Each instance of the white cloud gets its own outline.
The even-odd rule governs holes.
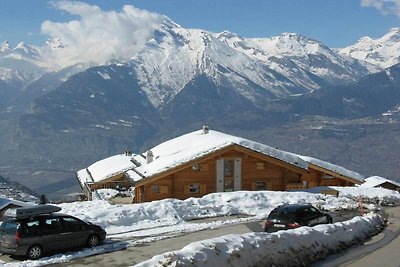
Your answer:
[[[386,15],[393,14],[399,17],[400,17],[400,0],[361,0],[361,6],[368,7],[373,7],[380,11],[382,14]]]
[[[91,5],[81,2],[60,1],[51,3],[57,9],[78,16],[78,19],[65,22],[58,22],[46,21],[41,24],[41,33],[48,35],[52,39],[59,40],[63,45],[63,49],[50,49],[50,47],[42,47],[45,58],[49,58],[48,64],[51,68],[56,69],[80,62],[92,62],[101,64],[112,58],[129,58],[133,56],[140,50],[156,28],[161,24],[165,17],[161,15],[136,8],[130,5],[123,6],[121,12],[113,11],[104,11],[97,6]]]

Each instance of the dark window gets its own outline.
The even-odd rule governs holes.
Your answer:
[[[36,234],[40,232],[40,223],[38,219],[35,220],[23,222],[21,227],[22,233],[29,234]]]
[[[77,219],[70,217],[64,217],[63,220],[63,225],[67,230],[71,231],[75,231],[84,230],[85,228],[85,224],[81,221]]]
[[[196,163],[197,164],[193,164],[192,167],[192,171],[195,172],[200,172],[200,164]]]
[[[233,162],[232,160],[225,160],[225,176],[232,176],[232,172]]]
[[[154,193],[160,193],[160,189],[159,185],[152,185],[151,188],[151,192]]]
[[[8,235],[15,235],[18,228],[19,228],[20,224],[18,222],[12,221],[5,221],[7,222],[3,222],[1,226],[1,232]]]
[[[259,190],[266,190],[266,186],[265,182],[256,182],[256,188],[257,192]]]
[[[190,184],[189,187],[189,193],[193,194],[198,193],[200,193],[200,184]]]
[[[59,218],[49,218],[44,220],[43,229],[46,231],[59,231],[61,227],[60,221]]]

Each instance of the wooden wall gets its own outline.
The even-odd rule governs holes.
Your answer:
[[[310,188],[320,186],[350,186],[355,184],[342,179],[336,178],[324,178],[325,174],[319,171],[310,168],[309,173],[305,174],[302,175],[301,180],[302,181],[306,181],[308,184],[308,188]]]
[[[242,180],[241,189],[249,191],[257,189],[257,185],[264,183],[265,187],[264,190],[274,190],[272,191],[286,190],[287,183],[301,183],[300,178],[301,175],[292,171],[263,160],[256,158],[244,153],[233,150],[202,161],[198,162],[201,171],[194,171],[191,164],[185,168],[161,179],[148,183],[141,188],[136,189],[137,202],[145,201],[145,202],[167,198],[186,199],[190,197],[199,197],[211,193],[216,192],[216,161],[219,159],[231,159],[242,158],[241,175]],[[189,185],[198,184],[199,186],[198,192],[190,192]],[[144,191],[144,198],[139,197],[143,189]]]

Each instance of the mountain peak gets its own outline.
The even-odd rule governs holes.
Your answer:
[[[10,47],[8,40],[7,42],[7,40],[3,42],[0,46],[0,52],[3,52],[11,48]]]
[[[375,39],[368,37],[363,37],[355,44],[339,50],[340,53],[344,54],[357,59],[365,61],[378,67],[381,69],[384,69],[393,65],[400,62],[400,28],[391,28],[386,34],[379,38]]]
[[[230,32],[226,30],[224,30],[224,31],[218,34],[217,33],[217,37],[218,39],[223,38],[228,38],[226,39],[235,38],[240,38],[240,36],[234,33]]]

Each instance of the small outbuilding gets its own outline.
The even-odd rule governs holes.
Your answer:
[[[4,215],[7,210],[14,208],[27,207],[32,205],[28,203],[16,200],[14,200],[6,198],[0,198],[0,220],[1,222],[4,218]]]
[[[375,187],[380,187],[400,192],[400,183],[388,179],[383,177],[377,176],[373,176],[366,178],[364,183],[359,186],[372,188]]]

